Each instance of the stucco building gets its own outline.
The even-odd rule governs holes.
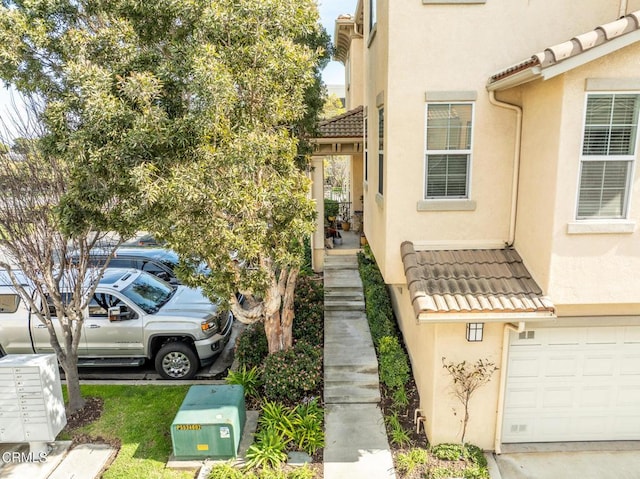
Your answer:
[[[442,366],[442,358],[455,362],[488,359],[499,367],[492,380],[472,397],[467,441],[499,452],[503,443],[640,439],[640,180],[637,164],[640,102],[640,0],[359,0],[355,13],[337,18],[335,36],[336,58],[345,64],[345,91],[347,110],[362,114],[363,136],[327,139],[317,147],[353,155],[353,183],[363,199],[364,231],[389,288],[411,360],[429,440],[434,443],[460,440],[461,408],[451,394],[451,379]],[[319,231],[313,258],[321,262],[322,245]]]

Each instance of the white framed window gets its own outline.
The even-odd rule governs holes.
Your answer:
[[[631,183],[637,147],[638,125],[638,115],[640,107],[640,93],[596,93],[587,95],[585,113],[576,218],[580,220],[591,219],[623,219],[627,216]]]
[[[425,148],[425,170],[424,199],[464,199],[469,197],[469,185],[471,161],[473,118],[473,103],[427,103],[425,115],[426,119]]]

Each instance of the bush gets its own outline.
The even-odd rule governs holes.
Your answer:
[[[244,331],[239,336],[237,340],[235,354],[240,366],[249,370],[254,367],[261,368],[262,364],[268,353],[268,345],[263,323],[256,323],[246,327]]]
[[[409,372],[410,371],[407,357],[396,336],[386,336],[380,339],[379,346],[379,361],[380,379],[388,388],[397,389],[403,387],[408,382],[410,377]]]
[[[245,464],[247,468],[263,467],[279,467],[287,458],[286,447],[286,443],[281,434],[272,429],[261,429],[255,436],[255,443],[250,446],[247,451]]]
[[[324,291],[322,281],[310,276],[301,276],[298,280],[296,287],[295,299],[294,303],[295,319],[293,325],[293,337],[298,341],[302,341],[311,344],[323,344],[324,318]]]
[[[270,354],[264,362],[264,371],[263,375],[265,388],[265,394],[269,399],[289,404],[297,402],[306,396],[312,395],[320,386],[322,379],[323,364],[322,345],[312,345],[300,341],[288,350]]]
[[[324,216],[326,221],[330,217],[337,217],[339,212],[339,203],[335,200],[324,198]]]
[[[259,392],[262,382],[260,375],[260,370],[255,366],[248,370],[246,366],[242,366],[238,371],[233,371],[229,370],[228,374],[225,380],[227,384],[239,385],[243,386],[245,396],[255,398],[259,397]]]

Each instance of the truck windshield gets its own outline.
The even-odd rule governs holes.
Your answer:
[[[147,274],[140,274],[135,280],[122,291],[125,296],[130,299],[147,313],[152,314],[156,312],[169,300],[175,290],[166,283],[151,275]]]

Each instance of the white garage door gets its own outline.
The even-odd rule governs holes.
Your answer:
[[[506,385],[502,439],[504,443],[529,442],[615,440],[640,440],[640,326],[625,327],[543,328],[512,334],[510,345]]]

